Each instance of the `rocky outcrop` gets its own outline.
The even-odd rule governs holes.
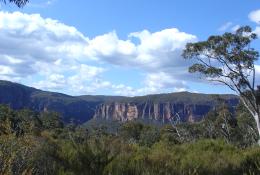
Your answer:
[[[178,114],[183,122],[187,121],[192,122],[199,121],[205,115],[214,107],[213,105],[193,104],[176,103],[172,102],[150,103],[147,102],[143,103],[126,103],[114,102],[107,104],[101,104],[97,106],[95,113],[94,118],[99,119],[113,120],[124,121],[130,121],[138,118],[141,119],[148,119],[153,120],[160,121],[164,123],[167,122]]]
[[[137,119],[154,120],[162,122],[168,122],[170,118],[179,115],[182,121],[194,122],[199,120],[218,104],[217,99],[224,99],[231,108],[238,104],[238,97],[234,95],[216,95],[192,93],[186,92],[162,94],[158,94],[135,97],[109,96],[93,96],[89,95],[81,96],[71,96],[64,94],[52,92],[44,91],[19,84],[0,80],[0,104],[6,104],[15,109],[28,108],[38,112],[45,111],[54,111],[61,114],[65,122],[69,122],[72,120],[78,123],[83,123],[93,118],[96,118],[109,120],[128,121]]]
[[[98,105],[94,115],[94,118],[109,119],[122,121],[126,121],[136,119],[139,117],[137,105],[128,103],[120,103],[114,102],[116,103],[108,104],[104,104]]]

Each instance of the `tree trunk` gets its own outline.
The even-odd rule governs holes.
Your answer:
[[[258,134],[258,145],[260,145],[260,120],[259,119],[260,115],[259,114],[255,114],[254,117],[256,123]]]

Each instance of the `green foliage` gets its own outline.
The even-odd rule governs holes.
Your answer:
[[[61,128],[63,127],[63,123],[59,114],[55,112],[46,112],[42,113],[40,117],[42,122],[42,124],[44,128],[49,129]]]
[[[11,3],[14,3],[15,4],[20,8],[24,6],[25,4],[29,2],[29,0],[7,0]],[[5,3],[6,3],[6,0],[1,0]]]
[[[144,125],[138,122],[130,122],[126,123],[126,124],[122,126],[120,133],[123,139],[124,138],[126,140],[130,140],[130,141],[132,140],[134,142],[138,141],[140,138],[141,132],[144,126],[142,126]]]
[[[205,41],[198,42],[194,43],[188,43],[185,48],[183,52],[183,57],[186,59],[191,59],[195,60],[195,64],[194,64],[189,68],[189,72],[194,73],[198,73],[207,80],[216,82],[225,85],[239,95],[245,106],[255,120],[258,127],[258,139],[260,139],[260,125],[259,120],[260,114],[259,97],[256,89],[255,88],[256,78],[256,74],[255,63],[259,57],[259,52],[251,47],[251,43],[256,39],[257,39],[257,35],[253,32],[251,27],[247,26],[243,26],[238,29],[233,33],[228,32],[223,34],[224,35],[211,36]]]
[[[123,152],[118,156],[107,166],[105,170],[105,174],[112,174],[119,175],[124,174],[128,175],[133,174],[204,174],[241,174],[248,171],[245,167],[249,167],[249,165],[245,166],[245,162],[249,161],[246,155],[249,153],[246,150],[245,156],[240,150],[235,147],[225,143],[224,141],[215,140],[202,140],[192,144],[186,144],[171,146],[169,146],[163,142],[156,143],[152,148],[146,148],[138,147],[137,149],[133,149],[129,152]],[[258,172],[255,166],[251,168],[251,172],[252,171]],[[250,157],[255,161],[257,158]],[[249,163],[251,167],[251,165],[253,164]],[[255,154],[252,155],[256,156]]]
[[[242,161],[241,165],[246,173],[247,174],[253,175],[260,174],[260,151],[259,147],[256,147],[251,149],[246,152],[245,153],[245,157]]]
[[[158,142],[160,138],[160,133],[158,128],[154,126],[150,125],[146,125],[148,126],[144,126],[142,130],[140,135],[140,139],[139,141],[140,145],[145,146],[151,147],[154,143]]]
[[[125,124],[121,127],[119,132],[121,138],[129,143],[139,143],[140,145],[147,146],[151,146],[156,142],[159,140],[160,136],[159,130],[156,126],[150,125],[145,125],[139,122],[135,122],[129,122]]]
[[[258,135],[256,127],[256,124],[254,120],[250,115],[245,107],[241,104],[237,107],[236,114],[237,118],[236,116],[238,126],[238,130],[237,135],[239,143],[242,147],[246,147],[254,145],[257,141],[258,139]]]
[[[246,74],[244,76],[238,72],[245,73],[244,70],[250,69],[249,70],[253,69],[254,65],[254,60],[255,62],[258,58],[260,54],[248,45],[257,37],[256,34],[252,33],[252,29],[248,26],[239,28],[235,33],[226,33],[221,36],[210,36],[207,41],[192,43],[187,44],[186,48],[184,51],[183,56],[188,59],[192,58],[196,58],[199,62],[190,67],[190,72],[199,72],[207,76],[214,77],[221,77],[226,76],[227,78],[231,78],[235,81],[240,82],[239,84],[242,88],[242,86],[247,86],[246,82],[239,80],[247,80]],[[214,60],[218,62],[221,66],[217,67],[210,62]],[[222,65],[228,69],[226,70],[222,69]],[[204,55],[205,59],[202,58]],[[228,67],[233,66],[235,67]]]
[[[240,27],[235,33],[224,33],[223,35],[211,36],[205,41],[194,43],[188,43],[185,48],[183,52],[183,57],[186,59],[193,59],[197,61],[189,68],[189,72],[194,73],[199,73],[203,76],[209,80],[221,83],[227,86],[232,90],[239,94],[246,102],[249,107],[248,109],[252,110],[257,113],[259,113],[258,108],[256,104],[255,83],[255,68],[254,64],[258,59],[260,53],[250,46],[251,41],[252,42],[257,38],[256,34],[252,32],[252,30],[249,26]],[[253,76],[253,82],[251,79]]]
[[[229,112],[225,105],[223,105],[211,112],[202,122],[193,124],[181,124],[176,126],[181,134],[181,139],[171,125],[167,125],[160,128],[153,125],[148,125],[138,122],[128,122],[123,124],[112,132],[102,125],[98,125],[90,130],[84,126],[77,126],[71,123],[65,127],[57,113],[46,113],[38,114],[28,110],[23,110],[15,111],[6,106],[0,106],[0,174],[17,175],[23,174],[34,175],[56,175],[128,175],[159,175],[214,174],[218,175],[247,174],[260,174],[260,151],[259,147],[252,147],[256,140],[245,140],[250,134],[245,136],[237,131],[243,129],[247,130],[249,126],[254,128],[252,121],[242,120],[246,114],[243,108],[238,108],[236,112],[237,120],[233,121],[233,113]],[[226,126],[222,128],[223,123],[229,126],[230,137],[228,137],[222,130],[226,131]],[[211,131],[205,128],[211,123],[212,125]]]

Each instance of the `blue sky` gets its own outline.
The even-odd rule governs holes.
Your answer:
[[[249,25],[260,34],[260,5],[259,0],[242,1],[222,0],[215,1],[207,0],[194,1],[188,0],[80,0],[75,3],[69,0],[32,0],[22,10],[10,4],[1,4],[0,25],[0,54],[3,59],[0,63],[0,78],[17,82],[45,90],[55,91],[73,95],[90,94],[121,95],[131,96],[158,93],[184,91],[207,93],[232,93],[227,87],[207,83],[188,73],[187,68],[191,63],[184,61],[180,55],[182,50],[187,42],[193,42],[207,39],[211,35],[234,31],[238,26]],[[254,43],[254,47],[260,50],[259,39]],[[260,67],[258,69],[260,76]]]

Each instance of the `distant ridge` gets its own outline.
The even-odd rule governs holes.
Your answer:
[[[232,108],[238,104],[238,97],[234,95],[203,94],[186,92],[181,92],[162,94],[157,94],[133,97],[117,96],[93,95],[72,96],[55,92],[49,92],[26,86],[21,84],[8,81],[0,80],[0,104],[9,104],[12,108],[17,109],[28,108],[37,111],[54,111],[58,112],[62,115],[65,122],[72,120],[75,122],[80,123],[86,122],[94,117],[96,118],[113,119],[122,121],[142,117],[155,119],[164,121],[165,117],[174,111],[177,112],[183,113],[183,120],[188,121],[186,114],[189,115],[193,112],[196,120],[206,113],[215,106],[217,105],[217,98],[224,99]],[[106,114],[104,114],[104,110],[106,110]],[[194,110],[192,111],[184,111],[186,110]]]

